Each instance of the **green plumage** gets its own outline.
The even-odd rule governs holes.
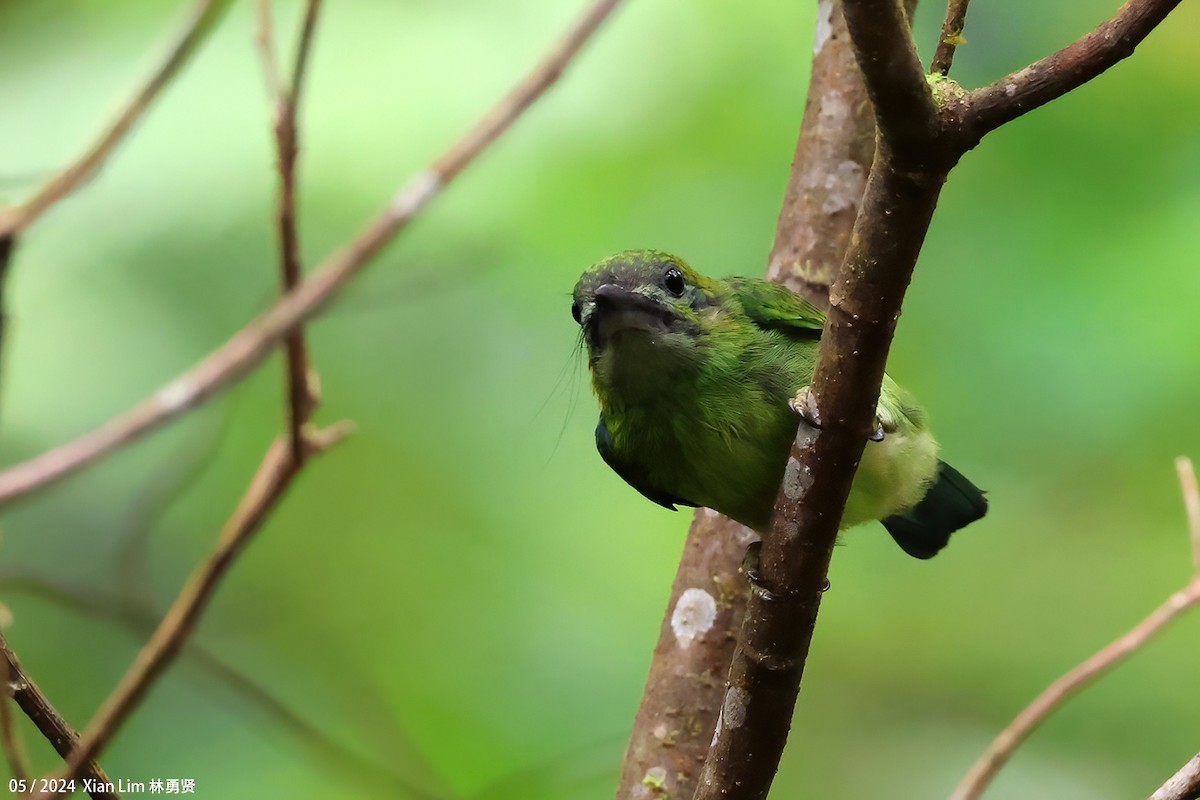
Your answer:
[[[768,527],[783,469],[799,420],[788,401],[812,380],[825,315],[785,287],[754,278],[713,279],[702,276],[676,257],[657,251],[628,251],[602,261],[583,274],[574,291],[572,313],[581,325],[601,414],[595,437],[600,455],[619,476],[652,501],[671,509],[678,505],[707,506],[761,532]],[[907,394],[886,377],[879,402],[879,420],[886,433],[882,442],[868,442],[842,521],[842,528],[880,518],[908,554],[927,559],[944,545],[950,533],[982,516],[987,509],[982,493],[961,475],[938,460],[936,443],[925,427],[924,415]]]

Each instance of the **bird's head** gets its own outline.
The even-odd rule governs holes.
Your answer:
[[[691,347],[715,312],[716,282],[702,276],[677,257],[656,250],[630,250],[600,261],[582,275],[573,292],[572,315],[580,327],[593,365],[612,348],[658,348],[665,357],[674,349]]]
[[[720,314],[721,282],[701,275],[676,256],[653,250],[630,250],[598,262],[582,275],[573,292],[572,316],[580,325],[597,394],[603,406],[659,397],[684,376],[702,370],[711,345],[713,331]]]

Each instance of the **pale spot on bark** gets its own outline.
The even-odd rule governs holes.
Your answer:
[[[709,630],[715,621],[717,609],[715,599],[705,590],[698,588],[690,588],[681,593],[671,618],[671,627],[681,648],[687,648],[695,639]]]
[[[785,470],[783,482],[783,490],[787,499],[796,501],[806,489],[811,485],[812,479],[808,468],[800,463],[795,457],[789,457]]]
[[[818,119],[818,123],[822,128],[832,132],[841,131],[851,111],[851,107],[842,94],[836,91],[832,91],[822,95]]]
[[[822,213],[830,214],[847,209],[855,208],[861,201],[865,187],[865,175],[862,166],[850,159],[840,163],[825,179],[825,187],[828,193],[822,205]]]
[[[833,0],[819,0],[818,4],[814,43],[814,55],[818,55],[831,36],[832,30]]]
[[[175,412],[188,408],[196,398],[196,387],[187,380],[176,380],[162,389],[158,394],[158,401],[165,409]]]
[[[419,211],[441,188],[441,180],[439,175],[431,170],[425,170],[414,177],[393,196],[390,206],[390,212],[393,217],[399,219],[407,219]]]
[[[646,771],[642,784],[652,789],[661,789],[664,787],[667,775],[667,771],[665,767],[661,766],[655,766]]]
[[[736,687],[729,687],[726,692],[721,714],[721,719],[724,725],[732,729],[741,727],[745,723],[746,715],[746,705],[750,698],[746,690]]]
[[[739,544],[748,545],[753,542],[761,539],[760,535],[752,529],[746,526],[738,524],[734,532],[734,536]]]

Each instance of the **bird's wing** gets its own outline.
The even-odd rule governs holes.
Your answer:
[[[694,503],[678,498],[651,485],[638,468],[622,459],[614,447],[612,439],[603,416],[601,416],[595,433],[598,452],[611,469],[628,484],[648,499],[674,512],[676,505],[695,507]]]
[[[728,281],[735,298],[739,301],[747,316],[760,327],[778,329],[793,333],[819,332],[824,328],[825,314],[806,300],[783,286],[763,279],[747,278],[732,278]]]

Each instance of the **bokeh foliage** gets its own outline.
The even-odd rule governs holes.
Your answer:
[[[320,420],[355,419],[359,433],[312,466],[222,588],[197,640],[342,745],[444,798],[602,798],[610,795],[688,519],[649,504],[622,484],[592,451],[593,407],[566,296],[584,266],[619,248],[651,246],[676,251],[707,273],[762,272],[802,111],[814,11],[807,3],[630,1],[548,97],[413,227],[310,333],[325,395]],[[1200,9],[1185,3],[1134,57],[1097,81],[993,135],[952,174],[918,268],[890,368],[929,408],[948,458],[990,493],[993,512],[930,564],[906,559],[875,525],[851,532],[836,558],[777,796],[925,798],[944,795],[995,731],[1050,680],[1132,624],[1184,580],[1189,562],[1172,457],[1200,453],[1200,280],[1200,68],[1194,44]],[[3,464],[14,463],[104,421],[213,348],[272,298],[277,283],[271,221],[274,179],[267,105],[253,50],[251,4],[240,3],[98,179],[35,226],[18,250],[8,299],[12,322],[3,362]],[[325,4],[302,121],[302,238],[310,263],[329,251],[523,72],[578,9],[552,0],[342,0]],[[133,589],[166,602],[214,537],[281,421],[278,360],[205,410],[81,477],[5,512],[0,563],[85,589]],[[146,67],[184,3],[44,1],[0,3],[0,195],[14,201],[80,147]],[[1052,719],[1000,777],[995,798],[1114,798],[1145,795],[1198,748],[1200,618],[1190,618]],[[154,691],[102,761],[114,777],[195,777],[200,797],[359,797],[369,790],[310,751],[300,736],[188,657]],[[6,589],[15,620],[9,639],[67,718],[82,725],[131,659],[139,641],[109,621]],[[954,75],[974,87],[1063,45],[1111,13],[1115,3],[1091,0],[1053,9],[1025,0],[974,7]],[[118,571],[120,544],[140,526],[152,529],[146,575]],[[927,3],[917,25],[927,61],[942,11]],[[296,19],[296,2],[279,7],[281,32]],[[56,763],[30,732],[38,768]],[[205,468],[180,488],[178,476],[198,460]]]

